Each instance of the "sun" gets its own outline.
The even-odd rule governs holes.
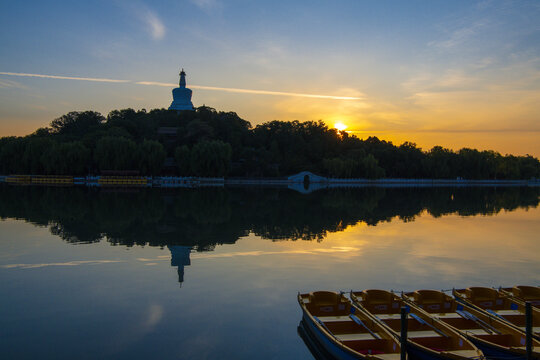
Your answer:
[[[347,127],[346,125],[340,122],[334,124],[334,128],[340,131],[344,131]]]

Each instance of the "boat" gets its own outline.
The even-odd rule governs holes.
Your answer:
[[[329,291],[317,291],[298,295],[298,301],[303,313],[303,327],[309,338],[321,349],[317,352],[326,354],[333,358],[340,359],[394,360],[400,360],[401,348],[399,342],[387,329],[364,312],[352,306],[350,301],[343,294]]]
[[[517,329],[522,331],[526,331],[525,303],[492,288],[484,287],[470,287],[466,289],[454,289],[453,294],[457,300],[476,308],[484,311],[492,316],[505,321]],[[531,307],[532,319],[532,336],[540,340],[540,309],[535,307]]]
[[[485,359],[484,354],[475,345],[453,328],[442,322],[435,320],[419,309],[411,306],[398,296],[392,292],[384,290],[373,289],[355,292],[351,291],[350,296],[353,304],[365,311],[370,313],[372,317],[384,324],[396,337],[400,336],[401,328],[401,308],[405,306],[409,311],[407,322],[407,352],[410,358],[423,360],[434,359]]]
[[[306,330],[307,326],[302,318],[299,324],[297,330],[298,334],[314,358],[316,360],[330,360],[334,357],[330,355],[310,333],[310,332]]]
[[[488,358],[507,359],[526,359],[526,340],[525,333],[515,328],[498,318],[485,313],[464,303],[457,302],[453,297],[440,291],[432,290],[419,290],[401,295],[411,307],[416,307],[430,316],[455,328],[475,344]],[[540,342],[533,339],[532,357],[540,360]]]
[[[519,301],[524,303],[527,302],[531,303],[531,305],[537,308],[540,308],[540,287],[534,286],[515,286],[511,288],[499,288],[499,292],[505,295],[511,297],[515,301]]]

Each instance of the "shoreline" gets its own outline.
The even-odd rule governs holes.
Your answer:
[[[374,187],[443,187],[450,186],[454,187],[511,186],[540,186],[540,179],[520,180],[494,180],[486,179],[478,180],[456,179],[402,179],[398,178],[366,179],[362,178],[354,179],[325,178],[306,172],[284,178],[219,178],[160,176],[155,177],[139,176],[87,176],[83,177],[69,176],[39,175],[0,175],[0,182],[15,185],[70,186],[109,187],[141,187],[164,188],[236,187],[284,187],[304,193],[308,193],[317,190],[339,188]]]

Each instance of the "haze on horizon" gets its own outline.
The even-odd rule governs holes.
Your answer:
[[[207,105],[223,111],[233,111],[254,125],[273,120],[323,120],[330,126],[341,124],[361,138],[373,135],[397,144],[412,140],[426,151],[436,144],[455,149],[467,147],[540,157],[540,1],[336,1],[258,2],[213,0],[159,1],[97,1],[90,2],[51,1],[2,2],[0,6],[0,136],[27,134],[70,111],[95,110],[105,114],[114,109],[167,108],[170,104],[172,87],[141,85],[177,84],[179,67],[186,68],[195,106]],[[86,78],[82,80],[6,75],[16,73]],[[96,78],[109,81],[88,81]]]

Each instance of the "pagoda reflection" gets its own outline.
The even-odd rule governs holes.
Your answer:
[[[190,256],[192,250],[192,246],[169,245],[167,247],[171,253],[171,267],[177,267],[178,279],[178,283],[179,281],[181,287],[184,280],[184,267],[191,265]]]

